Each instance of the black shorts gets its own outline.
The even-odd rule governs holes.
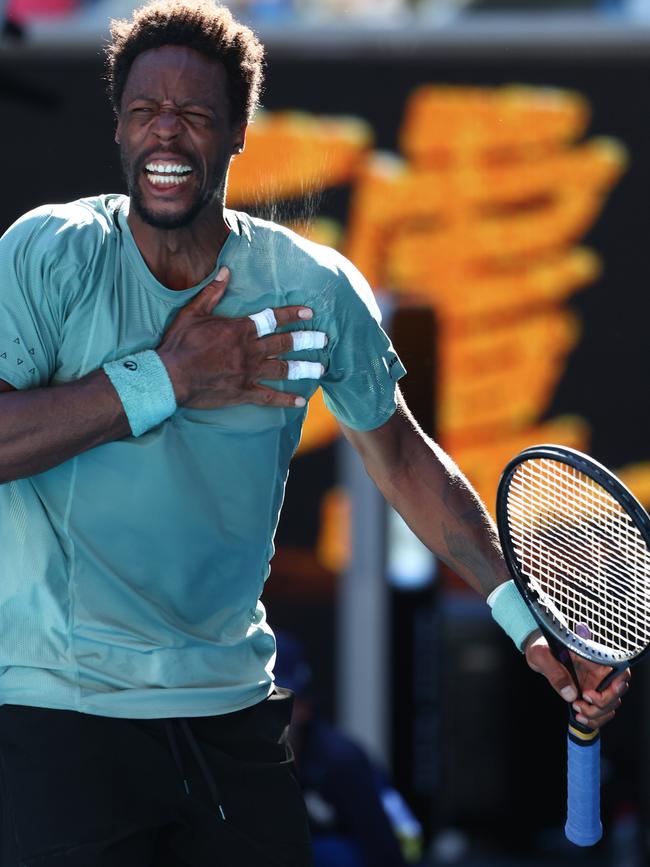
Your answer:
[[[0,706],[0,751],[1,867],[254,867],[309,867],[312,863],[307,818],[287,739],[293,696],[280,688],[267,700],[243,711],[219,716],[166,720],[130,720],[87,715],[69,711],[13,706]]]

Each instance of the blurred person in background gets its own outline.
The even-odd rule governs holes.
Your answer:
[[[80,4],[78,0],[9,0],[4,4],[6,17],[17,24],[22,25],[28,24],[30,20],[41,18],[48,18],[65,17],[76,11]]]
[[[373,761],[363,748],[322,717],[318,710],[318,701],[310,667],[302,643],[290,633],[276,629],[277,656],[274,670],[276,683],[294,691],[294,705],[289,739],[294,750],[298,776],[305,798],[312,837],[315,867],[400,867],[420,861],[422,850],[422,829],[402,797],[390,782],[387,772]]]
[[[0,605],[0,760],[2,768],[2,866],[77,867],[204,867],[218,856],[221,867],[305,867],[312,862],[306,812],[286,739],[293,697],[272,681],[275,642],[261,599],[289,467],[311,398],[320,384],[326,403],[382,493],[427,546],[485,599],[526,658],[594,729],[611,719],[627,686],[627,671],[599,694],[604,668],[578,661],[583,696],[573,687],[569,673],[553,658],[507,572],[490,516],[457,466],[416,424],[397,386],[405,371],[381,325],[377,302],[362,275],[339,252],[310,242],[283,227],[225,208],[228,168],[242,150],[262,83],[263,49],[253,33],[211,2],[159,0],[114,23],[108,51],[108,82],[128,195],[107,194],[37,208],[20,218],[0,239]]]
[[[80,0],[0,0],[0,35],[15,39],[22,39],[30,23],[35,20],[44,19],[66,19],[76,11],[80,4]]]

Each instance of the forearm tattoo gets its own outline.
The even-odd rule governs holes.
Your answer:
[[[442,526],[445,542],[452,562],[450,566],[456,563],[467,568],[476,579],[487,595],[495,586],[494,570],[487,559],[477,549],[476,544],[466,537],[464,533],[452,530],[444,522]]]

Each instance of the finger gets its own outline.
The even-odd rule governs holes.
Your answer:
[[[206,315],[210,315],[225,293],[230,277],[230,270],[224,265],[217,274],[215,279],[206,285],[188,304],[185,309],[193,310],[194,312]]]
[[[293,351],[297,351],[317,349],[322,349],[328,344],[328,337],[324,332],[318,331],[311,331],[299,330],[290,332],[293,343]]]
[[[255,386],[251,393],[251,402],[260,405],[290,408],[296,408],[304,407],[306,403],[306,399],[298,395],[276,391],[262,386]]]
[[[621,700],[616,698],[602,706],[591,705],[585,701],[577,701],[572,703],[572,707],[579,721],[583,718],[589,721],[594,721],[599,720],[608,715],[616,711],[621,705]]]
[[[599,707],[605,707],[616,699],[620,699],[628,691],[631,677],[631,671],[627,669],[615,678],[604,690],[600,691],[597,689],[585,689],[582,696],[587,703]]]
[[[292,360],[287,362],[288,370],[287,380],[320,379],[324,372],[324,367],[321,363],[297,360]]]
[[[288,362],[280,359],[267,359],[259,366],[259,373],[256,378],[259,380],[284,380],[288,379]]]
[[[612,720],[615,716],[615,712],[613,711],[596,719],[590,719],[581,714],[576,715],[577,721],[593,730],[599,729]]]
[[[533,670],[544,675],[556,692],[567,702],[574,702],[578,697],[577,690],[569,673],[555,658],[552,654],[544,638],[539,638],[527,645],[526,658],[529,665]]]
[[[266,308],[261,311],[249,315],[249,319],[253,322],[256,332],[257,337],[261,338],[274,332],[277,326],[277,321],[274,312],[271,308]]]
[[[273,308],[273,312],[275,316],[278,326],[288,325],[293,323],[313,319],[313,310],[306,306],[290,306]]]
[[[631,673],[629,667],[615,674],[612,667],[587,660],[573,653],[571,655],[581,684],[584,692],[588,691],[598,693],[613,693],[616,687],[631,678]],[[600,685],[604,683],[604,688]]]
[[[322,331],[290,331],[277,334],[271,334],[259,340],[259,347],[266,357],[274,357],[287,352],[317,349],[322,349],[328,344],[328,336]]]
[[[580,681],[585,688],[593,688],[598,684],[602,683],[605,678],[612,673],[611,667],[598,663],[587,660],[571,652],[572,660]]]
[[[266,358],[275,357],[294,350],[294,341],[292,332],[284,332],[282,333],[269,335],[258,340],[257,346],[260,352]]]
[[[618,695],[624,694],[630,686],[632,675],[630,668],[627,668],[615,677],[608,686],[608,689],[613,689]]]
[[[319,363],[315,363],[300,361],[287,361],[279,359],[269,359],[261,364],[259,370],[258,380],[290,380],[313,379],[320,379],[324,372],[324,366]]]

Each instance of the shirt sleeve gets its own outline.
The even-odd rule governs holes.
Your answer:
[[[23,216],[0,239],[0,378],[17,389],[28,389],[48,384],[53,374],[56,362],[58,329],[52,299],[47,290],[48,278],[48,248],[51,244],[51,232],[47,230],[48,214],[43,208]]]
[[[323,326],[328,336],[328,366],[320,382],[327,407],[344,425],[356,430],[371,430],[383,425],[393,414],[397,406],[396,397],[397,381],[407,373],[381,325],[381,314],[376,300],[366,280],[352,264],[341,257],[336,281],[328,286],[323,293],[326,308],[331,308],[331,315]]]

